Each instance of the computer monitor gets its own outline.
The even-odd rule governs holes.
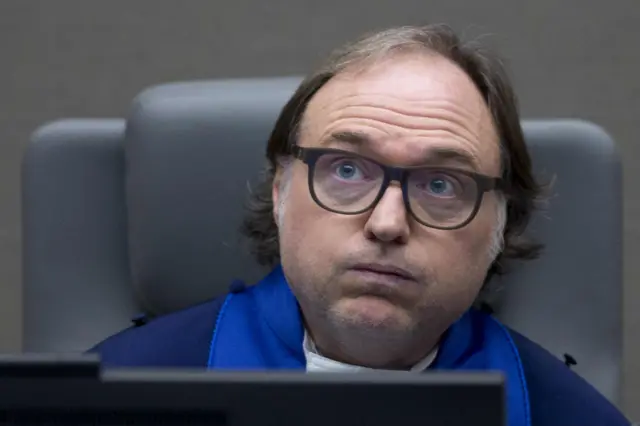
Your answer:
[[[504,377],[497,373],[362,373],[339,374],[253,371],[244,372],[192,370],[124,369],[101,369],[96,357],[40,356],[5,357],[0,359],[0,425],[23,426],[59,425],[64,426],[168,425],[295,426],[397,426],[422,424],[432,426],[493,426],[506,425]]]

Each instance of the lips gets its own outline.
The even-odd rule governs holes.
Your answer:
[[[402,268],[397,267],[392,265],[388,265],[375,263],[364,263],[353,266],[353,270],[373,273],[383,275],[387,275],[394,278],[399,278],[405,280],[415,280],[415,277],[408,271]]]

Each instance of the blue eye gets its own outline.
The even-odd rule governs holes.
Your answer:
[[[445,179],[441,178],[435,178],[429,182],[428,189],[431,192],[437,195],[448,195],[452,190],[452,184]]]
[[[337,165],[336,168],[336,173],[341,179],[350,180],[360,177],[361,173],[359,169],[353,164],[349,162],[344,162]]]
[[[439,198],[450,198],[459,196],[461,189],[458,181],[448,177],[440,175],[436,177],[429,177],[425,179],[417,185],[427,195]]]

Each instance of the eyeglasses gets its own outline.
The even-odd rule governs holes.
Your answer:
[[[418,222],[428,227],[444,230],[458,229],[467,225],[475,216],[479,209],[485,192],[504,188],[502,179],[483,175],[464,170],[445,167],[392,167],[355,153],[336,149],[314,148],[304,148],[296,145],[292,147],[293,156],[308,165],[308,183],[311,196],[320,207],[337,214],[354,215],[363,213],[375,207],[384,194],[390,183],[397,180],[400,184],[406,209]]]

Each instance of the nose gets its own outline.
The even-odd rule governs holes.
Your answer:
[[[367,238],[386,243],[406,244],[410,231],[408,220],[408,213],[405,207],[401,188],[395,185],[390,185],[386,190],[382,197],[372,211],[365,225],[365,233]]]

